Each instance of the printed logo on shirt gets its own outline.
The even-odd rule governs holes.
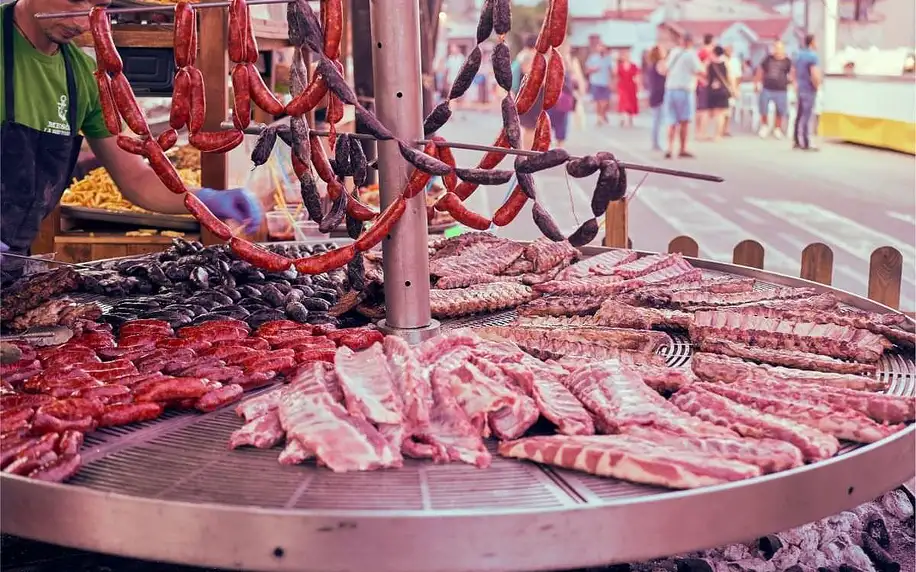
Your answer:
[[[61,135],[68,135],[71,131],[67,115],[68,111],[68,99],[67,95],[61,95],[57,104],[57,114],[60,122],[48,121],[44,131],[50,133]]]

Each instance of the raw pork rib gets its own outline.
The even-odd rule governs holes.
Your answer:
[[[617,362],[603,362],[597,364],[587,365],[561,380],[571,392],[599,421],[600,429],[614,434],[623,431],[626,427],[640,425],[663,430],[681,435],[736,437],[732,431],[687,415],[680,411],[659,394],[645,384],[637,370],[620,366]]]
[[[522,364],[506,363],[499,364],[503,371],[513,379],[535,402],[541,414],[556,426],[558,432],[565,435],[590,435],[595,433],[594,423],[591,416],[580,403],[558,379],[568,374],[563,370],[556,371],[538,360],[529,357]]]
[[[708,382],[731,383],[744,381],[773,380],[822,385],[835,388],[837,387],[861,390],[882,390],[887,388],[887,382],[868,377],[855,375],[828,373],[757,364],[726,356],[700,352],[692,357],[692,370],[701,379]]]
[[[603,302],[595,315],[595,320],[599,325],[626,328],[648,329],[658,326],[678,327],[687,329],[692,322],[693,315],[686,312],[632,306],[620,303],[612,299]]]
[[[430,274],[438,277],[457,274],[470,274],[475,273],[498,274],[507,268],[523,254],[524,246],[513,241],[507,241],[500,244],[481,242],[477,244],[477,248],[464,250],[457,255],[430,260],[429,269]]]
[[[839,449],[839,443],[836,438],[811,427],[773,415],[761,412],[705,390],[694,384],[679,391],[670,399],[670,403],[690,414],[704,420],[730,429],[745,437],[756,438],[769,438],[787,442],[797,447],[802,453],[806,461],[817,461],[832,457]]]
[[[579,257],[581,253],[567,241],[563,241],[555,242],[547,238],[542,237],[535,240],[524,248],[523,255],[525,259],[530,260],[533,264],[533,271],[536,273],[541,273],[558,266],[565,265]]]
[[[764,394],[759,391],[748,392],[729,385],[719,384],[701,383],[694,386],[729,399],[737,403],[751,407],[759,411],[792,420],[798,423],[809,426],[841,439],[862,443],[873,443],[903,429],[903,425],[881,425],[855,410],[821,403],[813,403],[809,401],[797,402],[775,398]]]
[[[806,384],[758,379],[751,382],[739,383],[732,386],[737,390],[753,394],[763,395],[795,403],[806,403],[814,405],[827,405],[842,409],[857,411],[880,423],[897,424],[916,420],[916,397],[879,394],[842,388],[818,387]]]
[[[403,339],[396,336],[386,336],[383,342],[384,350],[395,390],[403,398],[404,438],[401,446],[403,454],[415,458],[431,458],[437,461],[444,461],[448,459],[444,445],[438,443],[430,433],[430,409],[433,403],[432,392],[428,376],[411,348]]]
[[[725,306],[763,301],[795,299],[816,295],[816,291],[811,288],[800,288],[778,287],[773,289],[763,290],[755,290],[747,292],[719,293],[707,292],[703,290],[688,290],[672,292],[668,298],[667,306],[678,308],[698,306]]]
[[[758,347],[712,337],[700,339],[696,349],[701,352],[719,354],[778,366],[831,373],[861,375],[874,375],[877,369],[875,365],[844,361],[827,356],[800,351],[771,349]]]
[[[581,471],[600,476],[616,478],[633,482],[683,489],[707,486],[746,479],[761,475],[761,470],[754,465],[726,459],[713,455],[672,447],[663,447],[654,442],[627,435],[606,436],[554,436],[532,437],[515,441],[500,443],[498,451],[503,456],[524,459]]]
[[[654,254],[639,258],[631,262],[619,265],[615,267],[613,273],[625,279],[630,279],[640,277],[673,265],[680,261],[685,262],[680,254]]]
[[[518,308],[516,313],[521,316],[589,316],[595,313],[605,300],[603,296],[552,296],[534,300]]]
[[[231,434],[229,448],[233,449],[244,446],[250,446],[262,449],[269,449],[282,442],[285,434],[276,409],[272,409],[266,413],[249,421],[241,428]]]
[[[471,362],[483,376],[484,380],[483,384],[508,391],[514,396],[511,405],[494,413],[490,418],[490,425],[495,435],[501,439],[506,440],[519,438],[532,426],[536,423],[540,416],[540,411],[537,405],[525,389],[520,386],[512,377],[507,374],[501,366],[474,352],[470,358]],[[462,377],[464,373],[460,372],[458,377]]]
[[[712,455],[757,466],[765,473],[775,473],[803,465],[803,458],[799,449],[788,443],[772,439],[756,439],[734,438],[675,436],[666,432],[642,427],[627,428],[626,434],[653,442],[663,446],[670,446]]]
[[[271,410],[276,409],[279,405],[282,394],[282,387],[244,401],[237,406],[235,410],[236,414],[243,418],[248,422],[264,415]]]
[[[319,364],[314,364],[313,370],[314,380],[310,383],[303,379],[301,383],[293,384],[286,388],[278,409],[280,421],[288,436],[288,440],[294,440],[306,451],[314,453],[322,463],[335,472],[374,470],[378,468],[401,466],[401,456],[399,451],[392,449],[386,439],[365,419],[351,415],[325,391],[316,390],[324,385],[319,377],[331,373]]]
[[[352,415],[359,415],[377,424],[385,424],[398,425],[404,423],[399,400],[399,396],[395,394],[392,377],[387,367],[387,361],[381,345],[377,343],[368,349],[357,353],[345,347],[339,349],[335,357],[335,366],[344,394],[348,412]]]
[[[445,446],[449,460],[465,462],[483,468],[489,466],[492,459],[483,442],[479,433],[473,426],[452,392],[451,374],[437,368],[432,372],[431,379],[433,402],[430,417],[430,434],[435,436],[436,441]]]
[[[514,307],[534,299],[538,295],[528,286],[513,282],[497,282],[473,285],[467,288],[446,290],[434,289],[430,290],[430,301],[432,316],[440,318],[463,316],[483,312],[490,312]]]

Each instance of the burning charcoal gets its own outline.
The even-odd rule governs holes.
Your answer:
[[[892,556],[880,545],[878,541],[869,534],[866,533],[862,535],[862,547],[867,555],[871,558],[877,570],[881,572],[899,572],[901,567],[899,563],[895,562]]]
[[[865,525],[865,534],[870,536],[882,547],[886,549],[890,549],[891,540],[883,517],[880,514],[874,513],[867,518]]]
[[[716,572],[714,567],[708,560],[697,558],[686,558],[676,560],[677,566],[677,572]]]

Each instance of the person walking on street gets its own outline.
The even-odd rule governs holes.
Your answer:
[[[759,109],[761,124],[758,134],[762,138],[767,138],[771,132],[776,139],[782,139],[785,134],[783,128],[783,120],[788,117],[788,88],[791,83],[792,61],[786,56],[784,46],[781,41],[776,41],[773,46],[772,53],[764,59],[757,71],[755,79],[755,93],[759,93]],[[768,123],[769,106],[772,101],[776,111],[772,130]]]
[[[550,118],[556,147],[564,147],[568,135],[570,116],[582,102],[582,91],[585,84],[583,74],[577,59],[570,55],[570,45],[568,41],[562,44],[558,49],[565,62],[566,73],[562,90],[556,105],[547,111]]]
[[[696,107],[695,140],[708,140],[707,127],[710,113],[708,102],[708,86],[706,78],[701,76],[697,78],[696,95]],[[703,37],[703,44],[697,52],[697,56],[705,68],[712,58],[714,46],[714,36],[706,33]]]
[[[596,107],[598,125],[609,124],[607,115],[609,110],[611,93],[610,88],[614,63],[606,46],[602,45],[585,60],[585,72],[588,76],[589,82],[589,88]]]
[[[644,75],[645,87],[649,93],[649,104],[652,115],[651,141],[653,151],[662,151],[661,130],[664,122],[663,107],[665,92],[665,75],[658,69],[664,65],[665,53],[664,48],[656,44],[650,51],[646,63],[646,67]]]
[[[741,94],[740,86],[744,73],[742,60],[734,52],[732,46],[726,46],[725,51],[726,63],[728,67],[729,78],[731,81],[731,96],[729,102],[729,109],[725,116],[722,135],[726,138],[731,136],[730,128],[737,108],[737,101]]]
[[[796,57],[794,64],[797,96],[797,109],[794,130],[794,149],[817,151],[817,147],[811,145],[809,137],[813,114],[818,92],[822,79],[814,35],[808,35],[805,39],[805,48],[801,50]]]
[[[724,131],[724,123],[729,107],[729,102],[732,97],[732,82],[725,56],[725,50],[720,46],[716,46],[707,66],[707,80],[709,118],[713,126],[715,140],[720,139]]]
[[[35,14],[47,12],[87,11],[97,3],[86,0],[17,0],[0,7],[3,88],[0,107],[0,250],[28,256],[42,221],[58,204],[74,170],[84,137],[95,155],[127,200],[150,211],[171,214],[187,213],[183,197],[168,190],[142,157],[123,151],[104,121],[94,73],[96,66],[91,57],[71,42],[90,28],[87,16],[53,19],[38,19]],[[249,233],[258,230],[262,221],[262,209],[256,196],[246,189],[219,190],[200,189],[192,191],[218,217],[243,223]],[[16,279],[24,272],[24,261],[2,256],[2,278],[4,282]]]
[[[618,101],[618,112],[621,116],[621,127],[625,126],[632,127],[634,118],[639,112],[637,78],[640,72],[639,68],[630,59],[630,52],[627,48],[621,51],[616,70]]]
[[[687,33],[682,39],[681,46],[674,48],[667,56],[660,70],[666,77],[665,92],[663,106],[668,125],[668,143],[665,158],[673,158],[675,137],[679,138],[680,146],[679,157],[688,158],[694,157],[687,149],[687,140],[690,125],[694,118],[697,81],[703,74],[705,69],[693,47],[692,37]]]

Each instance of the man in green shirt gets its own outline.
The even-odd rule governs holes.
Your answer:
[[[36,19],[36,13],[88,11],[92,6],[108,2],[81,0],[19,0],[0,7],[0,44],[3,66],[0,93],[0,227],[0,250],[27,255],[43,218],[56,206],[69,182],[84,136],[97,157],[110,174],[124,196],[133,203],[151,211],[170,214],[186,212],[182,197],[167,190],[143,158],[122,151],[104,123],[93,71],[96,67],[93,59],[70,42],[88,29],[88,17],[52,19]],[[220,191],[201,189],[194,192],[219,217],[246,223],[249,231],[259,226],[262,213],[257,199],[244,189]],[[6,282],[21,273],[21,261],[7,257],[2,259],[2,278]]]

